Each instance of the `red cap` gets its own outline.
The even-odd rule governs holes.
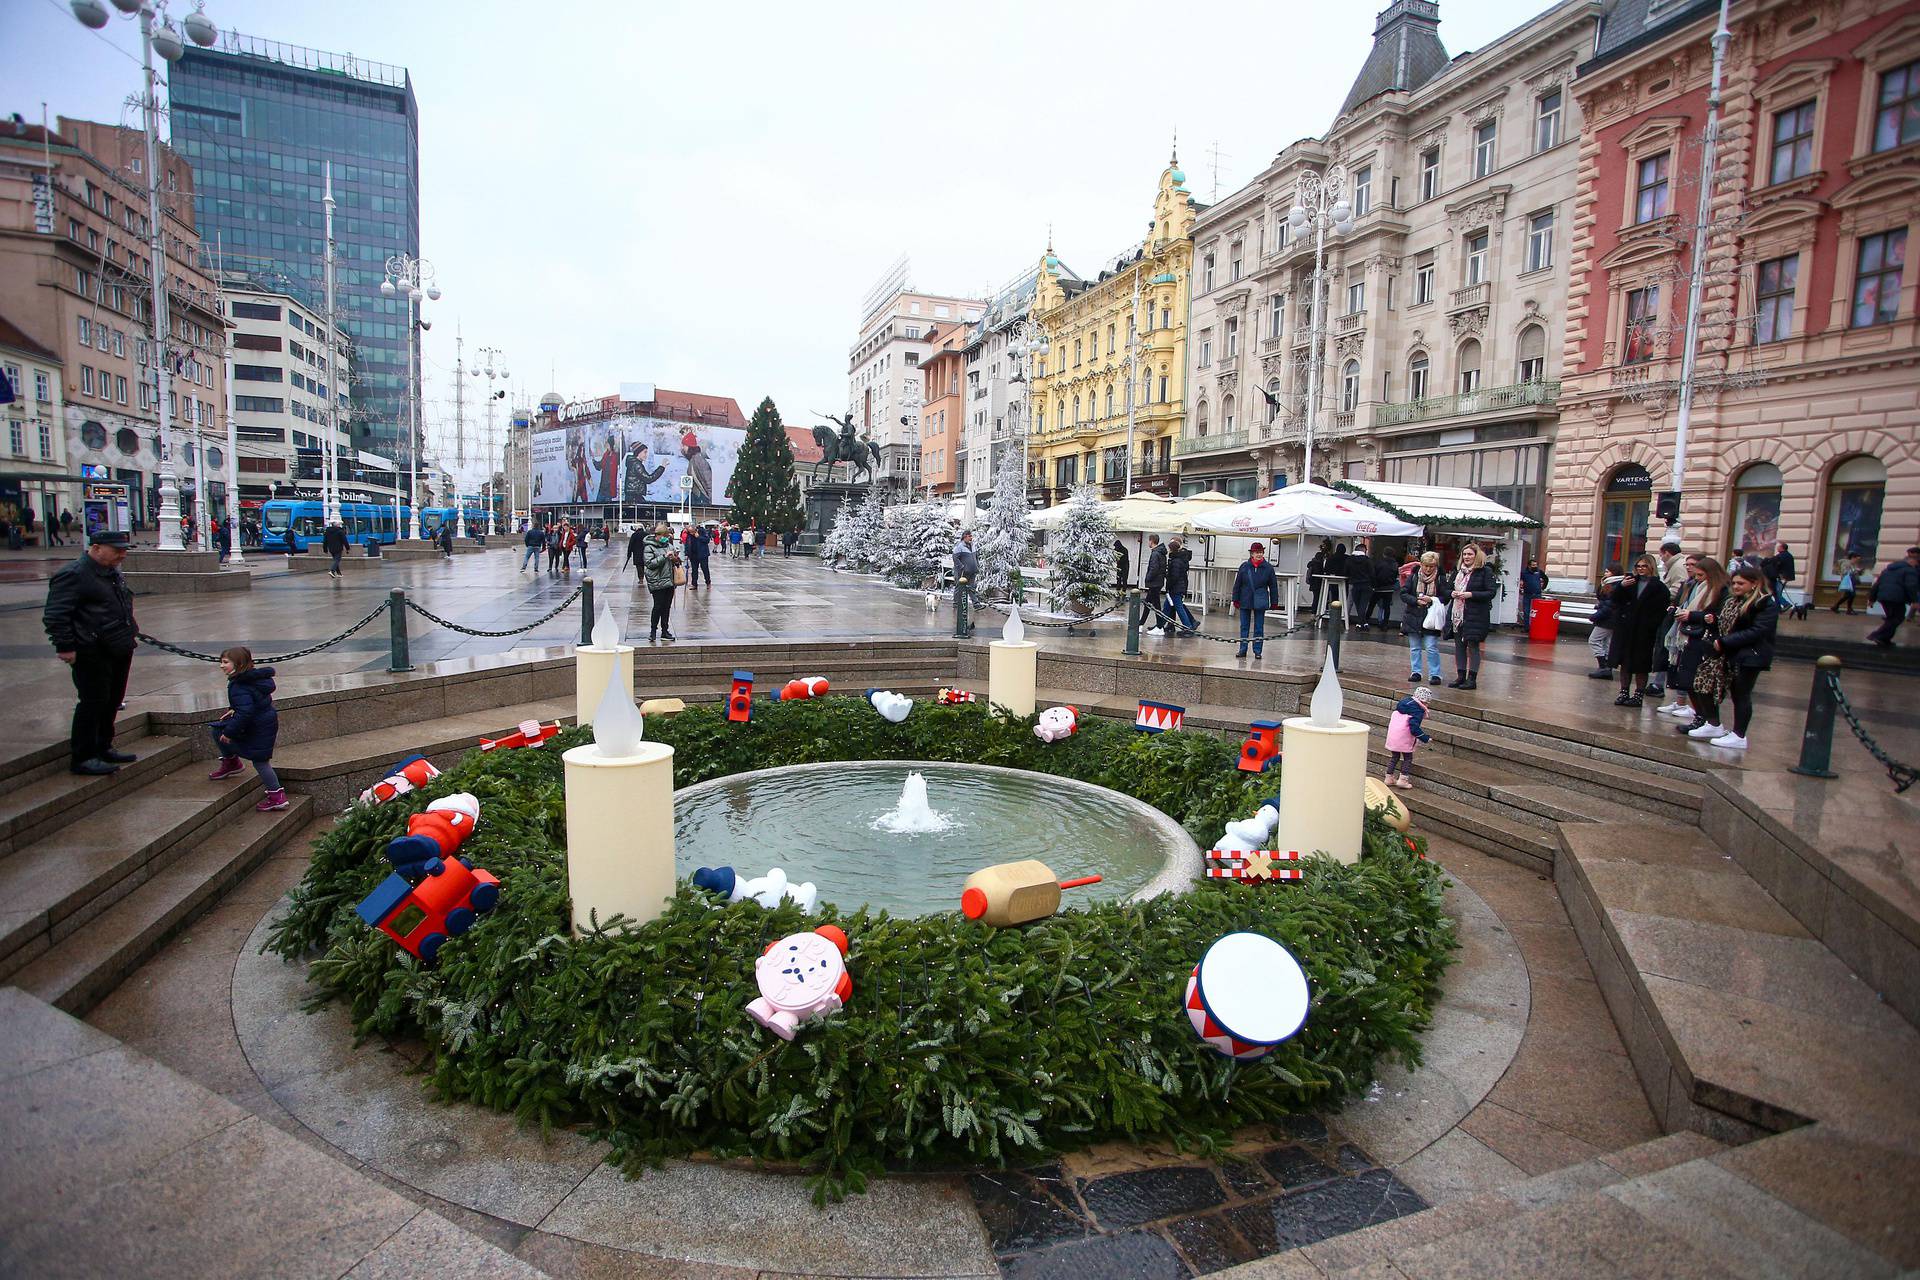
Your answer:
[[[961,903],[962,914],[968,919],[977,920],[986,913],[988,906],[987,895],[979,887],[970,887],[963,892]]]
[[[683,448],[694,448],[698,446],[697,436],[690,431],[682,435],[681,444]]]
[[[829,924],[816,927],[815,932],[833,942],[843,956],[848,953],[850,944],[846,934],[837,926]]]

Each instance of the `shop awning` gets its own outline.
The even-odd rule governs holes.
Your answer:
[[[1540,522],[1467,488],[1367,481],[1336,480],[1333,487],[1407,521],[1440,529],[1471,530],[1540,527]]]
[[[1350,494],[1311,484],[1299,484],[1280,489],[1266,497],[1222,507],[1194,519],[1193,527],[1202,531],[1246,537],[1313,536],[1330,537],[1393,536],[1412,537],[1422,534],[1421,525],[1400,519]]]

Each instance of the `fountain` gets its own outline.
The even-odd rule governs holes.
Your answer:
[[[894,809],[874,819],[872,829],[893,834],[925,834],[947,831],[953,826],[952,818],[931,809],[925,776],[919,772],[910,772],[904,782],[898,803]]]
[[[794,880],[814,881],[821,899],[850,912],[864,905],[902,917],[954,910],[969,877],[992,865],[1039,859],[1066,880],[1097,873],[1101,881],[1075,893],[1080,902],[1134,898],[1183,889],[1202,873],[1201,852],[1175,820],[1136,799],[1077,780],[994,766],[917,761],[850,761],[767,769],[715,779],[674,794],[676,874],[685,878],[701,866],[749,867],[778,862]]]

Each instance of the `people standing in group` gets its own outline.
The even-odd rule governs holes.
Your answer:
[[[1771,667],[1780,611],[1769,586],[1766,571],[1744,561],[1733,570],[1727,595],[1707,637],[1711,647],[1694,674],[1694,692],[1706,701],[1702,713],[1708,722],[1689,731],[1688,736],[1717,747],[1740,750],[1747,748],[1754,690],[1761,672]],[[1723,694],[1733,702],[1732,724],[1722,724],[1720,707]]]
[[[1461,548],[1451,582],[1447,628],[1454,642],[1457,674],[1450,687],[1475,690],[1484,642],[1491,628],[1491,612],[1494,587],[1492,572],[1484,561],[1484,554],[1476,543],[1468,543]]]
[[[1357,546],[1348,556],[1346,562],[1346,614],[1349,624],[1357,630],[1368,630],[1372,604],[1374,570],[1370,555]]]
[[[708,587],[712,586],[710,563],[711,541],[706,530],[693,527],[686,541],[686,556],[688,572],[688,585],[690,590],[698,590],[703,575]]]
[[[1903,560],[1888,565],[1873,584],[1871,600],[1882,607],[1885,616],[1882,624],[1866,637],[1869,642],[1883,648],[1892,648],[1898,628],[1920,600],[1920,547],[1908,547]]]
[[[1310,593],[1310,612],[1316,616],[1320,613],[1322,595],[1324,586],[1323,576],[1329,572],[1328,563],[1333,553],[1333,545],[1331,539],[1323,538],[1316,552],[1308,561],[1307,570]]]
[[[1389,753],[1389,763],[1383,780],[1387,785],[1405,789],[1412,787],[1410,770],[1417,744],[1431,742],[1431,736],[1424,731],[1423,724],[1431,697],[1430,687],[1421,686],[1397,702],[1390,717],[1385,739],[1385,746]]]
[[[1400,583],[1400,574],[1389,553],[1383,550],[1372,558],[1372,601],[1368,620],[1370,625],[1384,631],[1391,626],[1393,604],[1397,596]]]
[[[1618,673],[1620,691],[1614,702],[1617,706],[1640,707],[1649,686],[1656,650],[1661,647],[1661,636],[1667,621],[1671,599],[1654,557],[1643,553],[1634,560],[1632,578],[1616,593],[1611,661]]]
[[[1850,616],[1856,615],[1855,603],[1858,592],[1864,588],[1868,590],[1871,604],[1871,590],[1870,569],[1860,552],[1849,552],[1846,558],[1846,565],[1838,584],[1838,594],[1829,611],[1839,614],[1844,604],[1846,613]]]
[[[330,558],[329,576],[337,579],[342,576],[341,568],[342,558],[349,544],[345,530],[338,521],[330,521],[324,528],[322,538],[322,548]]]
[[[670,614],[677,570],[682,562],[679,554],[673,548],[669,526],[662,522],[657,524],[644,546],[643,581],[652,598],[649,639],[661,638],[672,642],[675,638],[670,629]]]
[[[1429,549],[1412,562],[1413,571],[1404,577],[1399,592],[1403,605],[1402,633],[1408,640],[1410,669],[1409,684],[1419,684],[1423,678],[1433,685],[1441,684],[1440,638],[1446,627],[1445,616],[1449,609],[1443,594],[1439,555]],[[1441,604],[1441,618],[1435,619],[1432,614],[1435,603]]]
[[[1180,536],[1173,536],[1168,545],[1165,585],[1168,611],[1180,629],[1180,633],[1191,634],[1197,631],[1198,625],[1184,601],[1188,593],[1191,553]]]
[[[1143,597],[1145,604],[1146,633],[1164,635],[1170,632],[1170,619],[1165,610],[1165,588],[1167,553],[1158,535],[1150,533],[1146,537],[1147,559],[1142,578]]]
[[[137,633],[132,594],[119,570],[128,553],[129,540],[125,533],[103,532],[91,536],[87,553],[59,569],[50,580],[43,615],[43,627],[61,662],[68,664],[78,697],[70,731],[70,770],[78,775],[109,775],[136,757],[112,749],[115,716],[124,702]]]
[[[547,562],[547,571],[550,575],[558,573],[559,559],[562,547],[562,531],[560,523],[549,523],[544,528],[544,546]]]
[[[1520,613],[1518,624],[1523,628],[1530,625],[1533,601],[1545,595],[1550,580],[1533,555],[1528,555],[1520,575]]]
[[[1685,721],[1677,730],[1684,734],[1717,721],[1719,688],[1702,686],[1699,669],[1710,652],[1714,627],[1727,598],[1729,577],[1725,568],[1714,558],[1696,555],[1687,557],[1690,577],[1674,607],[1670,649],[1677,649],[1671,663],[1670,684],[1676,701],[1660,711]]]
[[[243,772],[242,759],[251,762],[266,793],[255,809],[262,813],[288,809],[291,805],[270,762],[277,737],[277,714],[272,698],[275,687],[273,667],[256,667],[249,648],[234,645],[220,653],[219,665],[228,678],[228,712],[209,726],[219,759],[208,780],[219,781]]]
[[[545,547],[547,535],[543,526],[529,523],[524,531],[523,540],[525,551],[520,571],[525,572],[530,564],[535,561]]]
[[[1231,598],[1231,607],[1239,612],[1239,642],[1236,657],[1247,657],[1250,629],[1252,637],[1252,650],[1255,660],[1262,657],[1265,620],[1265,611],[1277,604],[1278,580],[1272,565],[1266,561],[1264,545],[1256,540],[1250,544],[1247,558],[1237,570]]]
[[[556,531],[556,536],[560,572],[564,576],[570,577],[572,564],[573,551],[577,537],[577,531],[570,521],[563,520]]]

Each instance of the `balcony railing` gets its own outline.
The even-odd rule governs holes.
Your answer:
[[[1249,443],[1249,434],[1243,430],[1202,436],[1183,436],[1174,442],[1174,452],[1176,456],[1187,456],[1223,452],[1246,448]]]
[[[1449,311],[1463,310],[1488,304],[1490,296],[1490,284],[1483,281],[1454,291],[1450,294],[1448,307]]]
[[[1535,381],[1417,400],[1396,404],[1376,405],[1373,417],[1374,428],[1381,428],[1435,419],[1538,405],[1550,405],[1556,403],[1560,385],[1559,381]]]
[[[1334,332],[1343,334],[1360,328],[1365,322],[1367,312],[1363,309],[1337,317],[1334,323]]]

